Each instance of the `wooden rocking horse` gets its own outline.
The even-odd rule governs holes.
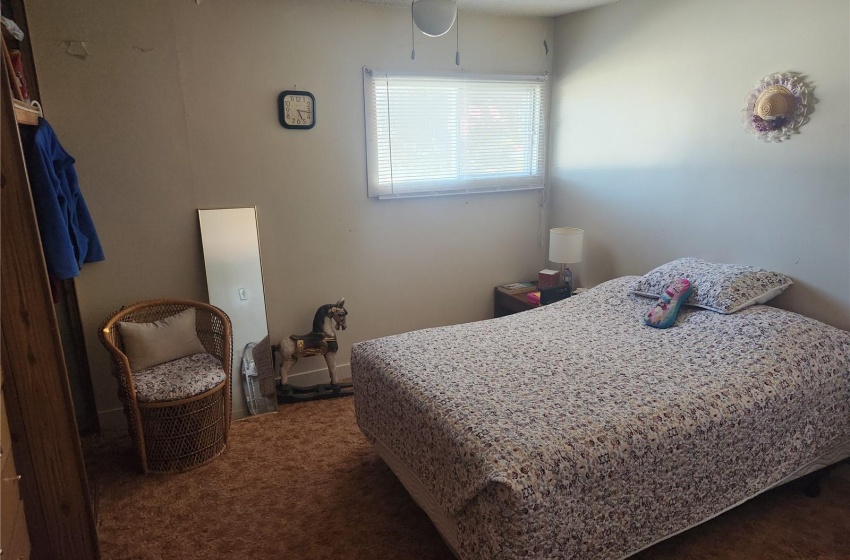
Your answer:
[[[335,358],[338,348],[335,330],[345,330],[347,311],[344,307],[344,297],[334,304],[321,305],[314,315],[312,332],[302,335],[292,335],[281,340],[280,344],[272,348],[279,354],[281,362],[280,371],[281,384],[278,390],[278,402],[291,402],[348,395],[352,394],[351,383],[339,384],[335,368]],[[323,355],[328,368],[331,383],[304,387],[288,385],[288,373],[300,357]]]

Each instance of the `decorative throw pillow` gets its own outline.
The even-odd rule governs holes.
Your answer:
[[[642,277],[631,291],[635,294],[658,299],[666,286],[678,278],[687,278],[694,287],[693,292],[685,304],[703,308],[725,314],[733,313],[752,305],[764,303],[777,296],[793,283],[789,277],[783,274],[746,265],[722,264],[691,258],[683,258],[669,262],[654,269]]]
[[[196,309],[191,307],[184,311],[152,323],[118,322],[125,352],[130,362],[131,370],[137,371],[194,354],[207,352],[196,334]]]

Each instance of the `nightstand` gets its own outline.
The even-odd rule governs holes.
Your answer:
[[[494,288],[494,317],[501,317],[519,312],[524,311],[538,307],[538,305],[530,303],[527,298],[529,292],[515,293],[509,293],[509,291],[501,287]]]

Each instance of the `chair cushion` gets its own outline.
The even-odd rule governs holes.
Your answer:
[[[225,373],[219,360],[210,354],[204,353],[198,353],[138,371],[132,373],[138,402],[160,402],[188,398],[209,390],[225,380]]]
[[[128,358],[132,370],[141,370],[194,354],[207,352],[196,333],[196,309],[192,306],[181,312],[152,323],[118,322],[124,346],[124,351]]]

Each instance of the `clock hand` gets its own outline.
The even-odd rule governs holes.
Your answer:
[[[297,110],[299,115],[299,118],[306,121],[306,117],[304,115],[305,112],[308,115],[311,113],[308,111]]]

